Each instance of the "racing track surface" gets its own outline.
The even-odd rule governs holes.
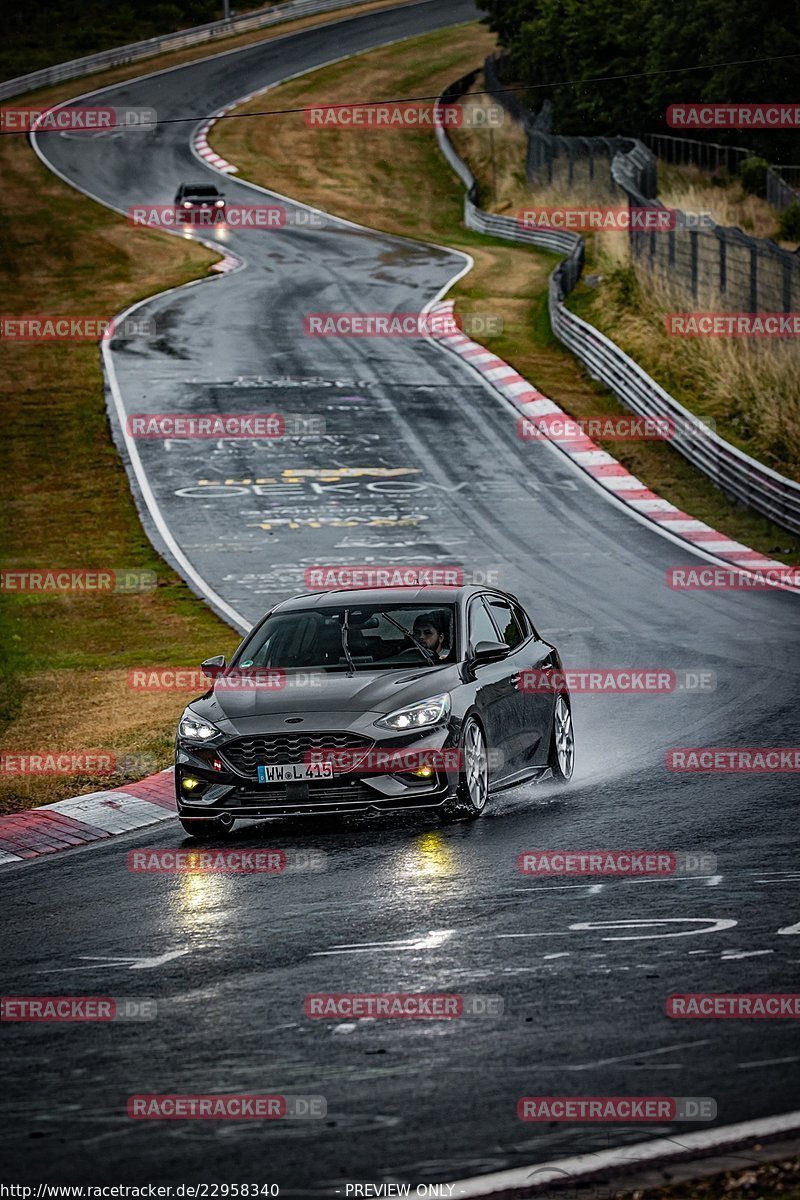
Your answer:
[[[320,562],[457,562],[500,571],[500,584],[519,594],[570,666],[656,666],[716,671],[715,692],[661,696],[575,697],[579,765],[571,788],[527,787],[497,798],[481,822],[444,826],[425,814],[374,821],[288,821],[239,828],[229,844],[323,850],[329,869],[314,874],[169,877],[128,873],[129,848],[184,844],[175,823],[2,872],[7,994],[148,996],[160,1002],[157,1021],[110,1026],[24,1025],[4,1027],[3,1158],[8,1178],[20,1182],[275,1181],[286,1196],[332,1196],[347,1180],[450,1180],[664,1133],[674,1127],[523,1125],[514,1116],[519,1096],[639,1094],[715,1097],[721,1125],[800,1107],[797,1033],[790,1021],[673,1021],[663,1013],[670,992],[796,990],[800,957],[796,803],[789,775],[675,775],[663,766],[669,746],[788,746],[797,740],[797,597],[779,593],[676,593],[664,585],[667,567],[701,561],[616,506],[547,444],[518,442],[512,415],[462,364],[427,342],[308,339],[301,333],[308,310],[419,310],[464,264],[458,255],[331,222],[324,228],[232,235],[226,244],[246,259],[247,269],[158,298],[138,312],[156,320],[157,336],[115,341],[113,361],[127,412],[280,411],[322,415],[327,437],[270,443],[139,443],[148,482],[189,562],[244,620],[253,620],[274,598],[302,589],[303,567]],[[161,118],[207,114],[247,93],[332,58],[473,17],[471,3],[444,0],[361,17],[121,85],[96,102],[156,107]],[[49,136],[39,142],[53,168],[103,201],[122,208],[141,200],[170,202],[178,180],[213,178],[189,151],[190,123],[97,139]],[[719,864],[710,877],[642,882],[526,879],[514,869],[519,851],[549,847],[622,847],[711,851]],[[304,1018],[303,997],[321,991],[454,991],[501,994],[506,1016],[449,1022],[375,1021],[342,1026]],[[269,1091],[325,1095],[329,1114],[323,1122],[133,1122],[125,1114],[130,1093]],[[232,178],[224,183],[229,201],[259,198]],[[623,929],[602,928],[618,921],[665,922]]]

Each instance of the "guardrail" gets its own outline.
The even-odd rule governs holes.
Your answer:
[[[584,364],[592,377],[607,385],[627,408],[640,415],[670,419],[674,424],[673,446],[727,495],[745,504],[794,534],[800,534],[800,484],[778,473],[727,442],[667,392],[609,338],[566,308],[564,297],[576,286],[584,265],[584,240],[576,234],[522,228],[516,219],[486,212],[478,207],[478,183],[450,140],[442,123],[436,125],[436,138],[445,158],[467,188],[463,216],[468,229],[566,254],[549,279],[549,312],[553,332]],[[470,88],[477,75],[476,70],[448,87],[438,101],[439,106],[453,103]]]
[[[185,48],[286,21],[294,18],[367,3],[369,0],[288,0],[283,3],[226,20],[217,21],[104,51],[44,68],[0,83],[0,100],[68,80],[82,77],[107,68],[136,62],[159,53]]]

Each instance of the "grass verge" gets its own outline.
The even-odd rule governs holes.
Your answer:
[[[547,279],[557,260],[554,255],[476,235],[462,226],[463,190],[440,154],[432,131],[308,128],[299,113],[277,117],[228,120],[214,127],[210,138],[217,152],[239,167],[242,177],[382,231],[439,242],[470,252],[476,265],[453,289],[459,313],[491,312],[503,318],[503,334],[481,340],[576,418],[623,414],[627,412],[609,392],[590,379],[580,364],[552,337],[547,310]],[[269,92],[269,108],[293,108],[312,103],[343,104],[355,97],[377,99],[407,95],[431,95],[476,66],[493,47],[493,37],[484,26],[475,24],[420,37],[391,49],[379,49],[289,82]],[[664,442],[600,442],[659,494],[733,538],[785,562],[800,562],[800,541],[749,510],[731,502]],[[485,191],[491,189],[489,133],[483,130],[485,156],[476,163],[475,145],[459,130],[459,148],[466,150]],[[264,98],[257,98],[236,112],[255,112],[264,107]],[[502,150],[509,170],[514,154]],[[496,171],[502,145],[495,141]]]

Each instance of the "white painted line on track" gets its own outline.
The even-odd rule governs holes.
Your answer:
[[[485,1197],[514,1190],[543,1191],[555,1183],[564,1184],[566,1180],[579,1181],[600,1174],[606,1176],[677,1159],[690,1159],[699,1154],[764,1138],[800,1130],[800,1110],[774,1116],[706,1130],[681,1133],[649,1141],[541,1163],[480,1176],[453,1181],[453,1197]]]

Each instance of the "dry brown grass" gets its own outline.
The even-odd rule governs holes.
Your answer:
[[[740,337],[679,337],[666,333],[665,314],[685,311],[714,312],[720,308],[717,293],[701,294],[688,305],[685,291],[673,285],[665,274],[652,272],[639,262],[630,265],[625,254],[611,254],[607,243],[598,247],[595,239],[595,256],[589,271],[599,271],[603,283],[590,291],[582,284],[570,305],[613,339],[677,398],[701,416],[713,418],[720,434],[774,469],[793,478],[800,478],[800,347],[796,340]]]
[[[667,206],[694,212],[709,212],[717,225],[737,227],[753,237],[777,239],[778,227],[777,213],[764,199],[746,192],[735,177],[727,179],[724,186],[711,185],[709,174],[695,167],[681,167],[659,164],[659,197]]]

